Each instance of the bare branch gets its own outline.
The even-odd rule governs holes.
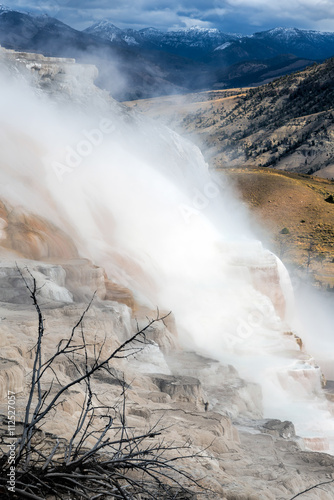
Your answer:
[[[183,491],[182,478],[200,488],[200,484],[185,471],[174,465],[178,460],[198,455],[184,454],[190,445],[180,446],[156,440],[169,428],[162,428],[159,420],[148,432],[138,435],[126,424],[126,392],[129,385],[123,376],[120,381],[120,394],[116,399],[114,406],[104,404],[102,396],[95,393],[91,378],[101,369],[113,376],[110,362],[114,359],[124,359],[133,356],[145,348],[147,331],[156,323],[167,318],[169,314],[161,317],[157,308],[157,318],[148,320],[147,324],[122,343],[110,354],[103,358],[106,336],[97,348],[96,336],[93,344],[88,344],[84,330],[84,320],[94,299],[95,294],[71,331],[69,337],[58,342],[54,353],[43,363],[44,318],[38,302],[38,295],[41,289],[29,269],[24,269],[28,277],[17,267],[18,271],[29,293],[36,311],[38,320],[38,335],[36,344],[33,348],[34,356],[22,434],[18,442],[18,452],[16,458],[16,495],[21,499],[41,500],[49,495],[62,499],[62,492],[70,493],[72,500],[93,499],[97,500],[109,496],[115,499],[131,500],[138,494],[154,500],[158,498],[175,498],[170,483]],[[75,386],[83,390],[84,398],[74,430],[68,442],[50,434],[47,440],[42,439],[41,431],[48,416],[52,415],[63,401],[63,395]],[[71,364],[75,374],[74,379],[62,386],[53,364],[64,360]],[[0,485],[6,485],[9,462],[0,457],[2,468],[0,472]],[[47,370],[51,371],[54,377],[45,391],[43,387]],[[93,346],[93,358],[89,358],[89,350]],[[60,388],[55,387],[54,380],[58,382]],[[80,329],[79,340],[76,333]]]
[[[292,497],[290,500],[293,500],[298,497],[304,494],[305,493],[310,491],[321,486],[326,484],[330,484],[334,482],[334,479],[332,479],[332,480],[319,483],[313,486],[306,489]]]

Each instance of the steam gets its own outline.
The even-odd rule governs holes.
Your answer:
[[[253,239],[246,210],[234,197],[226,179],[212,177],[198,148],[165,127],[156,125],[131,112],[104,95],[94,87],[75,87],[76,93],[71,101],[63,98],[73,87],[63,86],[62,92],[48,99],[28,86],[6,79],[1,82],[0,104],[2,111],[0,134],[2,156],[0,174],[0,198],[44,216],[72,235],[82,256],[87,257],[105,268],[110,278],[132,289],[138,301],[154,309],[157,306],[174,312],[183,345],[235,366],[242,376],[261,384],[264,396],[265,416],[294,421],[298,434],[334,437],[334,426],[320,388],[320,371],[312,359],[301,355],[293,336],[283,334],[289,332],[293,314],[291,288],[286,271],[277,258]]]
[[[329,380],[334,380],[334,335],[333,330],[334,318],[333,301],[334,299],[333,294],[326,293],[322,291],[316,290],[309,285],[298,286],[298,291],[296,305],[301,324],[301,328],[303,333],[303,340],[306,350],[312,353],[321,367],[325,377]]]

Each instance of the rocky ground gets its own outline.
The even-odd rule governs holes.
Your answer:
[[[333,477],[334,458],[329,455],[302,451],[302,442],[294,436],[293,426],[279,421],[261,420],[259,389],[240,379],[232,367],[225,367],[209,359],[199,358],[194,353],[182,354],[171,350],[166,358],[156,344],[150,344],[148,353],[140,360],[116,363],[115,367],[130,385],[126,395],[126,413],[127,425],[139,434],[160,421],[160,425],[169,429],[165,439],[180,446],[190,442],[192,454],[198,452],[202,456],[181,460],[182,466],[190,470],[196,479],[204,478],[199,483],[213,490],[213,494],[205,493],[206,498],[237,499],[290,499],[297,493],[320,482],[330,481]],[[28,351],[36,339],[36,318],[31,308],[6,305],[2,303],[1,314],[5,315],[1,325],[1,338],[3,362],[1,368],[2,398],[9,385],[17,394],[18,420],[22,419],[30,368]],[[120,341],[120,320],[124,322],[124,308],[119,304],[107,301],[92,308],[85,323],[87,335],[97,332],[108,335],[107,347]],[[44,430],[66,439],[70,434],[78,414],[80,395],[76,389],[68,393],[52,422],[47,422]],[[55,342],[73,323],[82,310],[82,305],[58,306],[45,310],[47,333]],[[102,379],[97,381],[99,394],[107,391],[110,403],[120,397],[120,386]],[[329,484],[304,495],[304,498],[329,500],[334,493],[333,484]],[[64,384],[70,375],[69,367],[63,366],[57,372]],[[214,393],[220,412],[211,407],[210,400]],[[164,345],[166,332],[162,331],[155,338]],[[211,380],[206,381],[206,370],[211,372]],[[182,374],[195,372],[200,378]],[[48,339],[45,343],[48,352],[51,344]],[[210,406],[206,412],[204,404],[208,400]],[[112,334],[111,323],[118,325]],[[148,366],[157,373],[147,373]],[[227,416],[232,413],[236,424]],[[20,342],[18,347],[17,342],[20,331]]]
[[[133,357],[113,361],[114,379],[100,373],[94,381],[94,388],[107,404],[113,405],[121,399],[121,381],[126,382],[126,425],[140,434],[157,425],[167,429],[163,435],[164,441],[181,447],[189,443],[192,457],[180,460],[180,465],[191,472],[201,485],[214,492],[205,491],[205,498],[233,500],[260,499],[290,500],[300,492],[319,483],[325,484],[304,494],[302,498],[330,500],[334,492],[333,456],[321,453],[305,451],[305,442],[296,436],[292,423],[262,418],[261,387],[241,379],[234,368],[194,353],[180,350],[174,322],[170,317],[169,322],[155,324],[149,330],[145,349]],[[60,339],[66,337],[87,304],[73,297],[80,297],[78,290],[100,290],[84,321],[84,330],[88,339],[94,338],[95,347],[104,344],[102,353],[106,355],[134,332],[138,320],[140,327],[147,322],[138,304],[130,300],[131,292],[115,286],[115,296],[113,284],[105,281],[103,270],[79,259],[59,262],[23,260],[16,255],[16,262],[20,268],[28,267],[43,287],[39,298],[45,320],[44,357],[52,355]],[[16,393],[17,429],[18,435],[26,403],[32,366],[33,350],[37,334],[37,316],[23,282],[16,269],[13,256],[8,249],[2,251],[0,302],[0,335],[1,349],[0,382],[3,419],[6,415],[5,400],[8,388]],[[73,387],[66,395],[54,416],[47,420],[43,429],[51,439],[52,435],[68,439],[76,423],[83,395],[83,388]],[[73,376],[72,364],[64,359],[54,366],[60,384],[66,384]],[[2,425],[2,447],[7,441],[5,420]],[[42,387],[46,390],[54,376],[49,374]],[[322,442],[311,444],[321,450]],[[72,273],[65,273],[65,269],[72,269]],[[93,346],[89,352],[93,357]],[[76,281],[72,280],[75,271]]]

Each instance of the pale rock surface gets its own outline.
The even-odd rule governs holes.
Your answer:
[[[161,374],[170,375],[171,373],[163,354],[159,347],[159,345],[153,341],[148,340],[145,346],[145,348],[141,349],[140,348],[133,358],[129,362],[130,366],[130,370],[135,370],[141,373],[157,373]]]
[[[192,353],[172,351],[166,356],[157,344],[149,340],[147,352],[141,351],[134,360],[115,360],[112,365],[112,375],[100,373],[93,380],[94,388],[104,399],[107,404],[113,405],[119,399],[124,384],[128,388],[126,392],[126,423],[140,433],[155,425],[161,418],[161,426],[169,428],[166,440],[180,446],[190,441],[192,454],[204,450],[202,458],[182,460],[183,467],[189,467],[196,478],[202,478],[202,484],[213,489],[216,493],[206,495],[208,499],[225,498],[229,500],[253,498],[287,500],[300,491],[329,478],[333,472],[334,458],[325,454],[303,452],[294,437],[290,424],[255,420],[261,415],[261,392],[257,386],[243,381],[233,367],[220,365],[217,361]],[[2,359],[0,374],[0,388],[4,397],[9,382],[17,393],[17,418],[22,420],[32,361],[32,349],[36,340],[38,317],[27,299],[20,304],[1,302],[0,340]],[[106,356],[138,328],[131,309],[122,303],[106,301],[96,298],[84,319],[84,330],[87,338],[92,339],[96,348],[102,348],[102,356]],[[87,304],[75,302],[64,304],[49,300],[42,306],[45,318],[44,357],[50,356],[59,341],[67,336],[80,317]],[[46,423],[45,430],[69,440],[84,397],[83,388],[73,388],[65,397],[54,418]],[[59,286],[64,284],[64,273],[55,265],[32,262],[31,269],[39,267],[45,279]],[[75,377],[72,364],[63,361],[55,365],[59,381],[63,386]],[[329,484],[323,489],[312,490],[312,496],[304,496],[309,499],[329,500],[334,490]],[[91,344],[88,348],[89,359],[93,359],[95,347]],[[45,390],[53,377],[51,372],[45,380]],[[11,274],[13,268],[7,265],[2,268]],[[236,420],[236,426],[232,423],[230,415]],[[204,402],[210,402],[206,412]],[[158,331],[163,335],[167,328]],[[5,406],[0,411],[5,415]]]
[[[46,264],[43,265],[30,263],[29,268],[30,272],[34,273],[37,287],[40,288],[40,299],[54,302],[67,303],[73,302],[72,295],[64,286],[65,271],[59,266],[54,266]],[[26,303],[29,299],[26,286],[15,263],[2,260],[0,263],[0,301],[17,304]],[[25,273],[25,276],[29,278],[29,274]]]
[[[206,358],[193,352],[185,352],[179,353],[175,352],[170,356],[168,356],[168,362],[174,375],[178,376],[183,375],[198,377],[204,390],[206,395],[206,400],[202,403],[207,402],[210,410],[218,411],[232,418],[236,417],[241,414],[249,416],[253,418],[259,418],[262,414],[262,399],[261,388],[256,384],[248,382],[240,378],[235,368],[231,365],[225,366],[215,360]]]

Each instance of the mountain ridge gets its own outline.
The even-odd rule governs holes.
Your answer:
[[[197,49],[203,49],[207,55],[218,50],[225,50],[232,46],[232,52],[241,45],[244,52],[249,51],[248,58],[257,58],[251,45],[254,41],[261,43],[265,42],[269,56],[281,50],[281,53],[293,53],[294,55],[311,59],[318,57],[324,59],[334,54],[334,33],[311,30],[304,30],[296,28],[290,28],[278,27],[248,35],[226,33],[216,28],[205,28],[197,26],[172,30],[165,32],[152,27],[139,30],[127,29],[121,29],[117,27],[108,20],[104,19],[85,29],[84,32],[107,39],[117,30],[118,35],[123,38],[131,34],[138,44],[143,43],[142,34],[150,42],[159,46],[165,50],[181,50],[182,55],[191,56],[190,48],[194,47],[194,34],[197,39],[196,43]],[[241,58],[236,56],[234,62],[238,62]],[[198,53],[196,57],[200,57],[203,55]],[[184,48],[188,47],[188,53]]]
[[[240,35],[227,34],[215,28],[205,28],[194,26],[189,28],[164,31],[151,27],[138,30],[130,29],[121,29],[116,26],[107,19],[103,19],[102,21],[98,21],[91,26],[85,29],[84,32],[110,41],[114,43],[125,43],[129,45],[135,44],[144,48],[153,48],[190,58],[196,59],[201,59],[207,54],[214,50],[217,45],[237,39]]]

